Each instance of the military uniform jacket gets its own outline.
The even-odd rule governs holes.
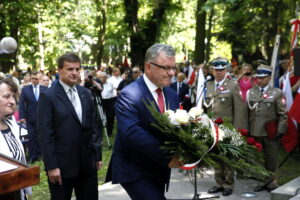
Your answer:
[[[247,99],[249,110],[249,121],[250,133],[252,136],[256,136],[260,137],[264,136],[268,136],[265,127],[266,122],[277,120],[278,122],[278,128],[276,132],[285,133],[287,128],[287,119],[286,102],[282,92],[280,89],[269,86],[267,90],[262,95],[258,86],[255,86],[248,91],[247,95]]]
[[[239,93],[239,88],[237,84],[233,81],[226,78],[225,80],[218,90],[215,90],[215,81],[208,82],[206,88],[206,92],[204,104],[207,108],[207,113],[213,113],[215,118],[222,118],[222,119],[226,118],[230,119],[233,124],[236,128],[241,128],[248,129],[247,123],[242,116],[244,105],[243,107],[242,99]]]

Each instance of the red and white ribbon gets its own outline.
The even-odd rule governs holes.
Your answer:
[[[179,168],[186,170],[190,170],[196,167],[201,160],[203,159],[206,154],[212,150],[214,146],[218,143],[219,139],[219,127],[215,124],[214,123],[212,120],[207,117],[202,117],[201,120],[208,120],[212,131],[212,135],[214,139],[214,141],[212,145],[207,151],[208,152],[205,152],[199,160],[193,163],[187,164],[186,164],[182,167]]]

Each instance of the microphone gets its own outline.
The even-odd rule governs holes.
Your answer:
[[[0,42],[0,54],[10,54],[16,51],[17,47],[17,43],[15,39],[11,37],[4,37]]]
[[[209,74],[206,78],[205,83],[211,80],[212,78]]]

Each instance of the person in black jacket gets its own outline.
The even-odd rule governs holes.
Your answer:
[[[45,169],[47,172],[48,182],[52,200],[70,200],[74,189],[77,200],[98,200],[98,188],[97,171],[102,165],[101,158],[101,135],[100,130],[95,120],[95,110],[93,107],[90,91],[82,86],[76,85],[80,74],[80,59],[76,54],[68,53],[60,57],[58,61],[58,69],[60,76],[59,80],[51,87],[41,94],[38,105],[37,120],[37,132],[39,136],[43,158]]]

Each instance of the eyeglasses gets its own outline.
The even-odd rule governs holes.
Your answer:
[[[40,80],[37,78],[31,78],[31,80]]]
[[[175,65],[174,67],[167,66],[163,66],[152,62],[148,62],[151,64],[155,66],[163,69],[167,71],[173,70],[174,72],[176,69]]]
[[[140,73],[137,71],[133,71],[133,73]]]

